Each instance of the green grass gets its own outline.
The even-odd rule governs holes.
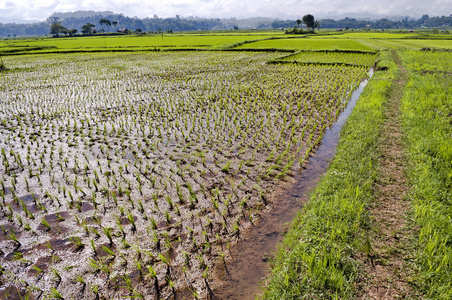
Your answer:
[[[389,71],[376,73],[365,89],[353,112],[342,131],[337,153],[329,169],[315,190],[302,212],[298,215],[280,247],[274,261],[268,287],[264,295],[265,299],[305,299],[342,298],[347,299],[355,293],[355,282],[359,274],[359,266],[354,257],[357,252],[366,252],[366,232],[368,225],[367,205],[373,200],[372,191],[376,173],[377,140],[383,120],[382,109],[392,85],[392,81],[397,71],[397,67],[385,51],[381,65],[389,66]]]
[[[438,51],[411,51],[406,53],[405,57],[410,57],[406,61],[407,67],[412,71],[426,72],[431,71],[446,71],[451,72],[452,68],[452,52],[445,53]]]
[[[350,50],[369,51],[373,51],[374,49],[351,39],[344,39],[312,38],[301,37],[297,38],[277,39],[260,41],[243,45],[236,49],[245,49],[249,48],[256,49],[260,49],[273,48],[278,49],[301,50]]]
[[[452,284],[450,277],[452,270],[452,246],[451,242],[452,222],[452,131],[451,123],[452,109],[451,101],[452,97],[452,77],[450,71],[450,66],[452,59],[452,53],[424,52],[407,52],[402,55],[409,70],[409,80],[403,100],[403,116],[409,160],[409,175],[412,187],[410,196],[412,200],[415,221],[419,228],[417,262],[420,272],[420,277],[417,281],[420,289],[427,299],[452,299]],[[434,72],[422,72],[433,69]]]

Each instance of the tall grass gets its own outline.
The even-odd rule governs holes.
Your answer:
[[[409,155],[409,166],[408,170],[412,188],[410,195],[412,199],[415,221],[419,228],[417,262],[420,272],[419,284],[422,292],[429,299],[452,299],[452,283],[450,275],[452,271],[452,245],[451,241],[452,223],[452,132],[451,122],[452,108],[451,102],[452,96],[452,77],[447,67],[452,58],[452,53],[407,52],[402,56],[409,70],[409,80],[402,104],[407,151]]]
[[[366,238],[369,225],[367,207],[373,198],[372,188],[376,175],[377,138],[383,121],[382,108],[398,68],[387,53],[382,53],[381,65],[388,67],[388,71],[376,73],[365,89],[341,133],[341,139],[333,162],[300,214],[296,218],[279,249],[274,261],[267,289],[264,293],[264,299],[295,299],[350,298],[356,290],[356,280],[360,276],[359,265],[355,259],[356,254],[366,252]]]

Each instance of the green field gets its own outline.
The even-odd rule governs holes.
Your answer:
[[[303,51],[293,55],[289,55],[277,60],[278,61],[301,63],[326,64],[346,64],[360,66],[358,65],[367,66],[372,65],[376,62],[378,55],[373,53],[364,53],[342,52],[333,52],[311,51]]]
[[[375,66],[375,71],[342,132],[336,155],[327,172],[294,222],[271,262],[272,268],[262,297],[270,299],[348,299],[365,296],[376,275],[366,269],[366,259],[372,258],[381,267],[398,251],[379,254],[373,238],[379,235],[379,220],[373,209],[379,200],[374,189],[381,178],[381,140],[388,104],[396,98],[401,101],[402,150],[407,154],[406,188],[412,211],[397,213],[410,220],[409,249],[419,249],[406,258],[415,274],[400,274],[410,287],[403,296],[448,299],[452,293],[449,275],[452,271],[450,239],[451,136],[450,127],[451,40],[448,35],[427,36],[416,33],[364,32],[321,32],[313,35],[291,36],[274,31],[247,33],[179,34],[26,39],[5,39],[0,41],[0,54],[5,68],[0,68],[0,227],[0,283],[0,297],[83,298],[206,298],[216,284],[215,269],[231,260],[230,247],[246,237],[247,229],[258,224],[259,216],[274,205],[271,201],[277,188],[291,184],[294,172],[302,171],[322,141],[326,129],[334,123],[359,83],[369,77],[369,69]],[[403,86],[404,69],[408,80]]]
[[[125,36],[83,37],[63,38],[51,38],[20,40],[9,40],[0,42],[0,52],[13,49],[27,51],[26,47],[33,48],[40,47],[44,48],[44,51],[85,51],[102,50],[106,51],[111,50],[126,50],[133,51],[161,49],[181,49],[186,48],[211,49],[251,40],[265,39],[268,35],[195,35],[155,34],[157,35]]]
[[[402,102],[403,119],[407,138],[407,151],[409,155],[409,175],[411,187],[410,199],[412,199],[413,215],[419,228],[417,247],[417,264],[420,269],[418,283],[428,299],[448,299],[452,297],[452,289],[449,275],[452,269],[452,247],[450,240],[452,229],[452,195],[451,191],[452,179],[452,138],[451,121],[452,111],[451,107],[452,83],[451,69],[452,53],[437,53],[410,51],[401,55],[410,73],[409,81]]]
[[[373,49],[362,44],[354,40],[348,39],[337,39],[317,38],[313,39],[300,37],[300,38],[281,39],[267,40],[263,41],[259,41],[252,43],[248,43],[244,45],[238,47],[237,49],[262,49],[271,48],[278,49],[301,50],[349,50],[372,51]]]

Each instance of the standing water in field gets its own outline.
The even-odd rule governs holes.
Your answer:
[[[295,173],[294,182],[290,187],[275,197],[273,203],[273,207],[270,212],[262,214],[258,224],[252,227],[249,232],[244,235],[238,243],[231,248],[230,260],[216,268],[216,278],[222,285],[215,289],[211,295],[211,299],[236,299],[251,300],[261,293],[261,284],[269,272],[268,257],[276,251],[277,244],[282,240],[288,224],[302,208],[304,203],[308,200],[309,194],[317,184],[321,176],[327,169],[335,153],[339,140],[340,132],[361,94],[368,81],[364,80],[353,93],[348,104],[335,123],[325,133],[321,143],[314,156],[309,159],[306,169]],[[373,68],[369,72],[369,79],[373,74]]]

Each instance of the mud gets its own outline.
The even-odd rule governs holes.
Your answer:
[[[203,298],[212,295],[214,266],[243,255],[233,247],[231,258],[225,258],[230,246],[248,236],[245,231],[254,225],[262,211],[284,204],[267,199],[267,192],[273,191],[278,178],[285,176],[292,167],[297,152],[309,153],[319,137],[319,129],[334,119],[349,86],[354,86],[365,74],[365,68],[299,67],[290,68],[264,65],[271,55],[245,54],[246,62],[234,54],[209,54],[202,54],[202,62],[208,56],[217,63],[220,58],[225,62],[211,66],[195,63],[198,54],[181,54],[182,64],[176,63],[174,54],[154,60],[145,55],[106,58],[97,56],[86,62],[49,59],[59,67],[37,58],[29,58],[39,73],[15,73],[4,79],[11,90],[0,92],[9,104],[3,113],[5,119],[0,126],[0,149],[5,149],[0,167],[2,192],[0,222],[5,227],[0,236],[0,259],[6,271],[0,277],[5,287],[12,284],[36,297],[53,295],[52,286],[65,298],[109,299],[139,294],[146,299],[171,297],[176,291],[189,291]],[[267,239],[274,245],[285,229],[275,225],[263,230],[256,245],[265,249]],[[302,202],[299,195],[287,203],[288,216],[273,214],[274,219],[289,221]],[[104,78],[100,70],[115,63],[127,66],[127,72]],[[144,267],[146,280],[128,287],[128,277],[139,278],[133,272]],[[27,272],[48,260],[48,268],[35,277]],[[186,76],[194,69],[208,72],[196,80]],[[225,267],[218,278],[227,278],[229,269]],[[36,108],[42,109],[41,114],[33,113]],[[22,112],[16,116],[18,104]],[[36,285],[41,291],[31,290]],[[49,100],[43,107],[43,99]]]
[[[271,209],[262,214],[257,225],[252,227],[232,248],[226,262],[217,265],[214,274],[217,283],[216,287],[210,297],[212,299],[229,299],[254,300],[257,295],[261,294],[261,288],[265,283],[265,279],[270,273],[269,259],[277,249],[277,245],[283,238],[289,226],[288,225],[302,208],[304,203],[308,200],[309,196],[328,167],[336,151],[340,136],[340,132],[368,81],[364,80],[353,94],[347,106],[332,127],[326,130],[321,144],[310,159],[306,167],[300,169],[296,172],[292,183],[288,183],[284,186],[280,186],[279,191],[275,193]],[[373,70],[369,70],[369,77],[373,75]]]

